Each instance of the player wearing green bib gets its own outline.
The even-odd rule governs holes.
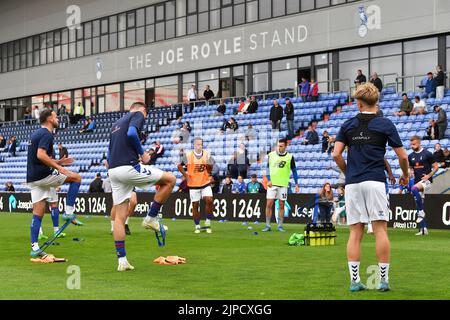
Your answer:
[[[266,215],[266,227],[261,231],[266,232],[271,230],[270,221],[271,223],[272,212],[275,199],[279,199],[279,208],[278,231],[284,232],[283,226],[284,212],[284,202],[286,201],[287,197],[290,175],[292,172],[295,183],[295,192],[299,193],[298,178],[295,162],[293,155],[286,151],[287,143],[287,139],[280,139],[278,142],[277,150],[268,154],[268,167],[269,171],[267,175],[268,182],[267,184],[268,190],[267,190]]]

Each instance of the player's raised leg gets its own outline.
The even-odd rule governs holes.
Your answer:
[[[76,219],[75,208],[74,208],[77,195],[78,195],[79,189],[81,185],[81,176],[77,173],[72,172],[67,170],[66,178],[64,183],[69,183],[69,188],[67,193],[65,213],[61,216],[64,221],[72,221],[73,224],[78,225],[82,224]]]
[[[160,187],[156,193],[147,215],[144,219],[143,226],[148,229],[152,229],[157,232],[164,232],[161,228],[159,220],[157,216],[162,206],[167,200],[170,196],[174,187],[176,182],[176,177],[172,174],[167,172],[163,172],[161,177],[156,184]],[[167,226],[163,226],[164,229],[167,230]]]

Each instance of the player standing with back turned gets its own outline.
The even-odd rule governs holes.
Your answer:
[[[389,119],[377,116],[379,93],[377,88],[372,83],[366,83],[358,87],[354,95],[360,113],[354,117],[346,121],[341,128],[336,140],[333,157],[339,167],[346,176],[346,200],[347,222],[350,228],[350,235],[347,246],[348,266],[351,278],[350,291],[359,291],[367,289],[361,282],[359,271],[361,250],[361,243],[364,233],[365,224],[371,221],[376,241],[376,253],[379,261],[380,277],[379,291],[390,291],[389,282],[390,245],[387,233],[387,222],[389,218],[389,206],[385,184],[385,165],[384,158],[386,151],[386,142],[393,148],[398,157],[403,174],[399,184],[406,185],[409,179],[407,155],[395,126]],[[348,146],[347,164],[342,155],[346,146]]]

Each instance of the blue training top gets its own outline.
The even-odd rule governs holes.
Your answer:
[[[139,138],[139,134],[143,129],[145,118],[141,112],[130,112],[114,123],[111,130],[109,150],[108,153],[108,163],[110,169],[122,166],[130,165],[133,166],[139,163],[139,156],[143,154],[143,150]]]
[[[432,153],[425,149],[420,150],[422,151],[417,152],[413,152],[408,156],[409,166],[413,168],[414,174],[414,182],[417,183],[421,181],[424,175],[428,174],[432,171],[433,165],[435,161]],[[433,182],[431,177],[428,181]]]
[[[49,167],[40,161],[37,156],[38,149],[44,149],[49,157],[52,158],[54,154],[53,145],[54,135],[46,128],[40,128],[34,132],[31,136],[31,143],[28,148],[27,165],[27,183],[41,180],[47,177],[52,174],[53,169]]]
[[[386,143],[393,148],[397,148],[403,146],[395,125],[389,119],[370,113],[360,113],[360,114],[346,121],[342,126],[337,136],[336,140],[341,142],[348,146],[347,169],[345,173],[346,179],[346,185],[351,184],[360,183],[366,181],[373,181],[386,182],[385,167],[384,159],[386,150]]]

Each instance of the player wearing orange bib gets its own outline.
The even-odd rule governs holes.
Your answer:
[[[182,173],[186,180],[189,188],[190,198],[192,203],[193,217],[195,225],[195,233],[200,233],[201,228],[200,223],[201,216],[199,210],[200,199],[205,199],[205,210],[207,214],[205,224],[206,232],[211,234],[211,220],[213,216],[212,212],[213,208],[213,195],[211,187],[211,173],[213,166],[213,161],[209,152],[203,149],[203,140],[200,138],[194,138],[194,150],[189,152],[184,153],[180,162],[178,165],[178,170]]]

